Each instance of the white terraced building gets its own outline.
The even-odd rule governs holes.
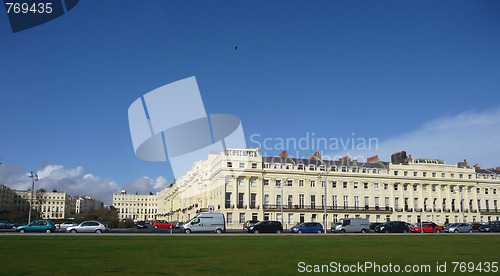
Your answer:
[[[151,195],[127,194],[127,190],[123,190],[119,193],[113,194],[113,206],[118,210],[119,219],[125,219],[138,220],[151,221],[156,219],[157,215],[157,195],[149,194]]]
[[[285,151],[278,157],[269,157],[261,156],[257,149],[226,149],[223,153],[210,153],[207,159],[195,162],[191,170],[168,187],[151,197],[157,197],[157,212],[154,217],[174,221],[186,221],[198,213],[208,211],[209,207],[224,214],[229,229],[242,228],[245,220],[281,220],[286,228],[304,221],[324,222],[325,186],[326,195],[327,227],[343,218],[366,217],[372,222],[382,222],[388,220],[399,220],[415,224],[421,221],[433,221],[439,224],[464,221],[468,222],[498,220],[500,216],[498,206],[500,182],[500,171],[496,169],[482,169],[477,166],[469,167],[466,161],[453,165],[448,165],[442,160],[407,157],[405,152],[394,154],[389,162],[380,161],[376,155],[364,163],[345,157],[335,161],[322,159],[318,152],[307,159],[300,159],[287,156]],[[122,210],[124,202],[117,201],[115,207]]]

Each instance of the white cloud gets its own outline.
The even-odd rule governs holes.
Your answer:
[[[379,141],[378,148],[360,151],[347,151],[340,153],[334,153],[338,156],[346,155],[357,156],[359,161],[364,161],[368,157],[378,154],[381,160],[386,161],[390,161],[390,154],[403,150],[415,157],[441,159],[445,160],[447,164],[455,164],[466,158],[470,165],[478,163],[484,168],[500,166],[500,144],[498,140],[500,136],[500,109],[481,112],[465,112],[454,116],[438,118],[424,124],[412,132],[406,133],[384,141]]]
[[[56,180],[68,178],[75,178],[82,174],[84,170],[84,168],[80,166],[75,167],[77,168],[70,169],[66,169],[61,165],[51,165],[49,164],[38,170],[37,173],[40,179],[44,179],[49,178],[53,180]]]
[[[166,178],[162,176],[160,176],[155,179],[145,176],[143,176],[135,181],[127,183],[124,187],[129,193],[148,194],[151,192],[154,194],[159,191],[165,187],[166,187],[168,182]]]
[[[119,192],[121,188],[116,182],[110,179],[102,179],[91,174],[86,174],[82,176],[84,168],[80,166],[73,168],[66,169],[61,165],[56,165],[48,164],[36,171],[39,179],[35,184],[35,189],[43,188],[49,191],[56,190],[68,193],[70,196],[79,195],[88,195],[100,200],[107,204],[112,204],[112,197],[113,193]],[[24,190],[31,188],[31,179],[18,166],[14,165],[2,164],[0,167],[0,183],[5,185],[13,189]]]
[[[124,188],[120,187],[117,182],[111,179],[103,179],[90,173],[85,173],[85,169],[81,166],[66,169],[64,166],[55,164],[45,164],[40,168],[36,172],[40,179],[35,184],[35,189],[43,188],[49,191],[56,190],[67,193],[71,196],[80,195],[88,195],[100,200],[107,204],[112,204],[112,194],[118,192],[123,189],[127,189],[129,193],[148,194],[151,192],[155,193],[167,186],[168,182],[165,177],[160,176],[155,179],[145,176],[140,178],[135,181],[127,183]],[[30,189],[32,183],[28,173],[24,172],[18,165],[2,164],[0,167],[0,184],[4,184],[12,189],[22,190],[26,190]]]

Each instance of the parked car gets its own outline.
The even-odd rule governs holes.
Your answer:
[[[480,232],[500,232],[500,221],[490,221],[492,222],[488,222],[482,225],[479,229]]]
[[[61,230],[65,230],[64,231],[69,227],[73,226],[77,226],[79,224],[69,221],[67,221],[56,225],[57,229]]]
[[[181,226],[180,231],[185,233],[198,232],[214,232],[218,234],[226,231],[226,227],[225,223],[224,214],[220,213],[199,213],[194,217]]]
[[[0,229],[11,229],[15,230],[19,225],[19,224],[7,219],[1,219],[0,222]]]
[[[384,223],[378,222],[373,222],[375,223],[370,223],[370,230],[373,230],[374,231],[376,227]]]
[[[389,221],[375,227],[375,232],[384,233],[406,233],[410,231],[410,228],[409,228],[407,223],[402,221]]]
[[[470,225],[472,225],[472,229],[475,231],[479,231],[479,229],[483,224],[479,222],[474,222]]]
[[[337,222],[333,224],[332,224],[331,228],[331,232],[339,232],[336,230],[337,228],[342,226],[342,222]]]
[[[147,229],[147,226],[145,221],[136,221],[134,224],[134,226],[138,229]]]
[[[248,220],[244,223],[243,228],[244,230],[245,228],[245,230],[249,228],[249,227],[254,225],[260,221],[257,220]]]
[[[175,227],[176,229],[180,229],[183,225],[185,223],[181,222],[175,222]]]
[[[444,227],[444,231],[446,232],[453,233],[472,233],[473,230],[471,225],[467,223],[454,223]]]
[[[152,225],[154,229],[163,228],[171,228],[175,227],[174,223],[166,221],[167,220],[155,220]]]
[[[370,231],[369,220],[365,218],[347,218],[342,220],[342,225],[334,229],[332,229],[334,233],[358,232],[365,233]]]
[[[277,221],[261,221],[252,226],[250,226],[247,230],[247,232],[252,233],[257,233],[255,234],[262,233],[277,233],[279,234],[283,232],[283,228],[281,222]]]
[[[100,233],[108,231],[108,225],[98,221],[85,221],[80,224],[76,226],[72,226],[67,228],[67,232],[75,233],[82,232],[91,232]]]
[[[305,222],[307,223],[303,223],[291,228],[290,231],[293,233],[300,233],[298,234],[305,233],[323,233],[324,231],[324,229],[321,223],[313,222]]]
[[[51,221],[47,220],[36,220],[26,225],[18,226],[16,229],[17,231],[22,233],[27,232],[44,232],[49,233],[54,232],[56,228],[55,224]]]
[[[442,230],[441,226],[438,225],[432,222],[426,222],[421,224],[423,225],[421,227],[420,224],[418,224],[410,229],[411,232],[420,233],[420,232],[429,233],[440,233]]]

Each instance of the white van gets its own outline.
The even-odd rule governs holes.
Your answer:
[[[368,219],[364,218],[347,218],[342,220],[342,225],[335,228],[336,229],[331,228],[334,233],[341,232],[339,233],[354,232],[358,232],[365,233],[370,231],[369,224],[370,224]]]
[[[212,232],[221,233],[226,231],[224,214],[220,213],[200,213],[184,224],[182,225],[181,230],[186,233],[197,232]]]

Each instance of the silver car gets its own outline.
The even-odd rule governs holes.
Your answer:
[[[454,233],[472,233],[473,230],[471,225],[467,223],[454,223],[443,228],[445,232]]]
[[[66,231],[69,232],[73,233],[84,232],[91,232],[100,233],[105,232],[108,230],[108,226],[105,224],[101,222],[97,221],[85,221],[80,224],[76,226],[68,227]]]
[[[79,224],[75,223],[68,221],[67,221],[56,225],[56,229],[57,228],[60,230],[64,231],[69,227],[76,226]]]
[[[332,224],[331,228],[331,232],[338,232],[337,228],[341,226],[342,226],[342,222],[338,222],[334,224]]]

